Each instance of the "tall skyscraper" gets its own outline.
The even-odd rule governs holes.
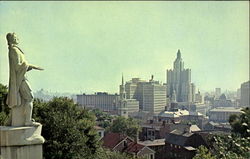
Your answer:
[[[191,84],[191,69],[185,69],[184,66],[184,62],[182,61],[180,49],[177,53],[177,57],[175,60],[173,65],[173,69],[167,70],[167,82],[166,80],[167,86],[167,96],[172,99],[173,97],[174,91],[176,95],[176,101],[179,102],[194,102],[195,100],[195,86],[192,82]]]
[[[250,93],[249,95],[250,89],[250,81],[248,81],[241,84],[241,93],[240,98],[241,96],[240,105],[243,107],[250,107],[249,99],[250,97]]]

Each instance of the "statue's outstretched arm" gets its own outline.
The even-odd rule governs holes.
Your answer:
[[[33,69],[40,70],[45,70],[42,68],[31,64],[30,63],[27,71],[29,71]]]

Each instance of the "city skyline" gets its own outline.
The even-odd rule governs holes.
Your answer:
[[[5,37],[8,32],[16,32],[20,40],[20,47],[24,52],[28,62],[42,67],[46,70],[40,72],[32,71],[28,73],[28,78],[34,91],[42,89],[58,92],[85,93],[101,92],[118,93],[122,72],[126,82],[135,77],[148,81],[154,74],[154,79],[166,83],[166,70],[174,68],[172,64],[176,56],[177,50],[180,49],[186,67],[191,69],[192,82],[196,85],[196,90],[211,91],[218,87],[223,91],[228,90],[236,91],[243,82],[249,81],[249,13],[248,2],[130,2],[24,2],[0,2],[0,18],[3,22],[0,27],[0,82],[8,86],[8,51]]]

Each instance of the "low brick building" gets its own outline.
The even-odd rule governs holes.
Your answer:
[[[193,132],[196,131],[200,131],[199,127],[196,125],[187,124],[173,123],[172,122],[168,123],[165,121],[160,122],[152,121],[152,120],[148,122],[141,125],[142,129],[142,130],[139,135],[140,140],[144,141],[145,140],[150,140],[161,139],[165,138],[166,133],[170,133],[172,131],[176,129],[179,130],[183,131],[186,130]]]
[[[207,147],[207,144],[205,140],[200,134],[191,132],[189,131],[183,131],[175,130],[171,132],[166,134],[165,147],[165,151],[167,152],[165,158],[172,159],[191,159],[194,157],[196,150],[199,146],[203,145]]]
[[[139,143],[148,147],[155,151],[155,159],[164,159],[165,153],[166,153],[165,150],[165,137],[164,139],[148,140],[144,141],[140,141]]]

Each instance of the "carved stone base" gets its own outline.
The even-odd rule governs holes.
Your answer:
[[[42,144],[38,145],[34,145],[22,146],[15,146],[1,147],[0,154],[0,159],[41,159],[43,158],[42,153]]]
[[[35,126],[20,127],[8,126],[0,126],[0,159],[42,159],[42,145],[44,142],[44,138],[41,136],[42,124]]]

